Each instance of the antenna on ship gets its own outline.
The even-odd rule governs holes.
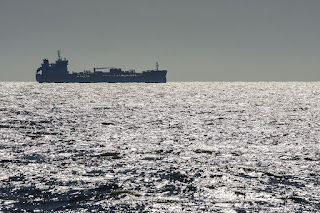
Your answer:
[[[61,60],[60,55],[60,50],[58,50],[58,60]]]
[[[158,65],[159,67],[158,62],[156,62],[156,67],[157,69],[156,70],[158,71]]]

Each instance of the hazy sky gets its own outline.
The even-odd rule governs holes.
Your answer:
[[[52,62],[57,59],[57,49],[61,50],[61,55],[69,60],[69,71],[77,71],[102,66],[111,66],[138,71],[155,68],[155,61],[159,62],[160,68],[168,70],[167,81],[288,81],[292,80],[309,81],[320,81],[320,0],[314,0],[0,0],[0,81],[35,81],[35,71],[46,57]]]

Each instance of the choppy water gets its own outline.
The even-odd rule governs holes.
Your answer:
[[[289,212],[320,211],[320,145],[320,83],[178,83],[156,84],[49,84],[27,83],[0,83],[0,210],[4,212],[21,211],[66,211],[79,212],[88,210],[165,212],[204,211],[237,212],[268,211]]]

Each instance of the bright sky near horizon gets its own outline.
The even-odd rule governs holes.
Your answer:
[[[69,71],[79,71],[95,67],[110,66],[139,71],[155,68],[155,62],[159,61],[160,69],[168,69],[167,80],[172,81],[320,81],[320,11],[320,0],[151,0],[11,0],[0,0],[0,81],[35,81],[35,71],[41,65],[43,57],[52,62],[57,59],[57,51],[61,50],[61,55],[69,60]]]

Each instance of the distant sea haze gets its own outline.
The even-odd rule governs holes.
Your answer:
[[[320,211],[319,163],[320,113],[320,82],[306,83],[300,82],[280,83],[170,83],[163,84],[127,83],[112,84],[104,83],[90,84],[0,83],[0,211],[7,212],[59,211],[80,212],[84,211],[135,212],[201,212],[315,212]]]

